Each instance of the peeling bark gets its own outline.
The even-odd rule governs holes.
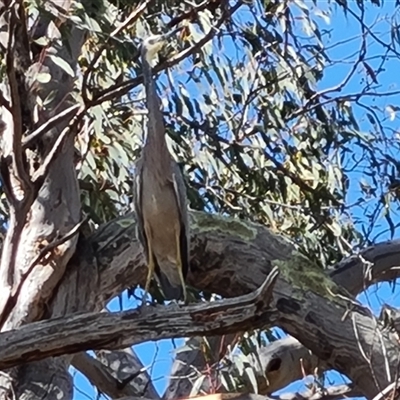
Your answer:
[[[314,352],[310,358],[310,370],[318,357],[328,366],[347,374],[369,398],[394,380],[397,365],[397,336],[390,330],[382,330],[377,321],[351,298],[372,283],[396,278],[400,242],[392,242],[372,247],[342,263],[330,272],[331,280],[298,257],[292,244],[259,225],[200,213],[192,213],[191,271],[187,281],[197,289],[211,291],[228,298],[246,294],[260,287],[274,265],[278,264],[282,273],[276,285],[271,302],[248,297],[252,302],[237,299],[216,304],[198,305],[176,309],[159,307],[144,314],[134,312],[106,315],[84,312],[101,310],[110,299],[128,287],[143,283],[146,269],[131,217],[123,217],[104,226],[90,238],[79,243],[74,257],[77,236],[72,236],[42,255],[42,249],[69,235],[80,220],[80,201],[73,160],[73,130],[65,138],[52,154],[54,147],[68,123],[66,119],[52,125],[46,134],[23,137],[26,129],[31,132],[74,104],[70,96],[74,80],[47,57],[31,64],[25,62],[29,55],[26,42],[23,10],[21,5],[12,35],[22,40],[14,41],[21,66],[8,62],[8,98],[12,107],[3,107],[0,125],[2,132],[2,160],[1,171],[10,203],[10,224],[4,246],[0,268],[0,308],[2,332],[0,336],[0,366],[4,368],[17,365],[22,365],[10,372],[11,382],[1,377],[1,398],[14,394],[22,399],[72,399],[72,381],[67,371],[71,357],[43,360],[47,356],[59,356],[87,349],[116,349],[145,340],[188,335],[211,335],[241,332],[246,329],[277,324]],[[269,347],[270,356],[280,357],[284,368],[271,370],[267,355],[263,358],[263,369],[272,382],[264,391],[274,390],[300,376],[299,365],[288,368],[287,354]],[[84,32],[71,27],[68,37],[68,48],[51,48],[74,68],[85,36]],[[39,110],[37,120],[33,117],[36,96],[44,98],[55,90],[56,95],[47,110]],[[38,22],[34,36],[46,34],[52,39],[56,33],[45,20]],[[49,72],[53,79],[46,84],[36,82],[35,75],[41,72]],[[178,385],[168,396],[173,397],[190,388],[190,383]],[[101,352],[101,358],[109,369],[115,353]],[[1,31],[0,46],[11,49],[8,36]],[[135,386],[131,384],[117,394],[137,394]],[[305,348],[299,345],[293,353],[297,359],[304,353]],[[68,10],[71,0],[57,2],[58,7]],[[128,363],[114,371],[119,381]],[[258,397],[238,395],[241,400],[258,400]],[[155,392],[149,387],[144,395],[154,398]],[[2,15],[1,24],[11,24],[12,20]],[[193,365],[204,366],[205,360],[195,359]],[[21,166],[24,153],[27,159],[26,171]],[[215,349],[220,343],[220,338],[213,337]],[[81,355],[74,358],[76,363],[85,361]],[[25,325],[42,318],[49,321]],[[26,365],[26,359],[42,361]],[[69,22],[61,20],[57,23],[66,27]],[[113,393],[114,387],[108,386],[109,393]],[[350,294],[345,293],[339,289],[344,287]]]
[[[67,236],[80,221],[81,216],[79,191],[74,163],[74,130],[65,131],[69,120],[62,118],[45,133],[35,135],[36,129],[52,117],[70,107],[75,100],[70,96],[75,80],[51,59],[51,54],[61,57],[74,71],[86,33],[64,18],[57,21],[57,25],[70,33],[62,48],[57,45],[57,31],[52,26],[48,18],[40,16],[36,28],[52,42],[48,47],[40,49],[40,56],[29,48],[28,25],[23,2],[0,2],[0,8],[5,6],[2,23],[9,31],[3,30],[0,45],[7,50],[7,79],[3,88],[11,107],[2,107],[1,118],[6,125],[1,144],[1,174],[10,209],[9,226],[3,248],[0,269],[0,323],[2,332],[42,318],[47,311],[47,305],[64,274],[68,263],[75,250],[78,235]],[[49,359],[33,365],[28,364],[9,372],[12,380],[1,378],[0,398],[7,398],[15,393],[19,399],[72,399],[72,382],[68,371],[69,361],[60,359],[56,360]],[[68,14],[72,2],[67,0],[57,2],[58,10]],[[51,74],[51,80],[46,83],[38,81],[37,75],[44,72]],[[55,95],[46,107],[38,106],[37,98],[43,100],[51,94]],[[25,143],[26,133],[35,137],[29,144]],[[39,32],[31,31],[33,37]]]
[[[262,226],[208,216],[202,213],[192,213],[193,230],[191,255],[194,266],[188,280],[198,288],[218,292],[228,297],[248,292],[259,286],[276,260],[282,259],[295,269],[297,261],[292,246],[282,238],[276,237]],[[145,267],[140,247],[134,236],[135,229],[132,218],[127,216],[107,224],[86,241],[81,241],[76,256],[72,260],[49,309],[50,314],[61,316],[79,310],[100,310],[108,300],[125,288],[143,282],[145,275]],[[338,312],[334,298],[328,300],[320,296],[306,301],[311,294],[306,295],[300,290],[287,285],[283,300],[275,302],[276,308],[280,309],[280,325],[314,351],[316,355],[330,362],[330,366],[342,371],[355,380],[361,387],[363,383],[361,376],[365,370],[365,366],[349,372],[347,368],[342,368],[344,361],[339,353],[350,347],[352,352],[358,352],[357,342],[354,337],[354,324],[349,322],[349,316],[345,321],[348,327],[344,330],[341,319],[346,313],[348,307],[354,307],[350,301],[343,301],[342,311]],[[352,333],[346,341],[348,348],[339,346],[336,351],[329,343],[331,328],[324,319],[327,314],[338,319],[330,319],[341,332]],[[365,311],[357,306],[356,319],[362,321],[363,340],[369,344],[376,326],[371,316],[364,316]],[[382,256],[379,245],[374,247],[379,255],[373,267],[379,269],[375,279],[384,280],[385,272],[397,264],[390,253],[388,260]],[[321,308],[322,303],[328,303],[322,315],[309,313],[310,310]],[[368,392],[375,392],[377,385],[370,379],[367,388]],[[375,261],[373,249],[369,249],[371,260]],[[303,300],[293,299],[294,293]],[[360,268],[359,264],[354,264],[352,268]],[[389,344],[389,354],[394,355]],[[301,307],[305,300],[308,307]],[[373,343],[374,351],[380,352]],[[385,340],[392,341],[386,334]],[[383,386],[387,378],[382,378]],[[180,330],[180,337],[185,333]]]
[[[111,351],[104,350],[96,351],[96,356],[106,367],[112,371],[113,376],[117,377],[121,383],[120,388],[131,388],[131,392],[133,392],[137,395],[154,399],[160,399],[154,387],[149,375],[146,369],[131,348],[126,348],[121,350]]]
[[[216,217],[212,223],[209,216],[205,216],[206,221],[200,221],[203,213],[192,213],[193,234],[191,244],[191,258],[196,265],[189,274],[189,282],[198,288],[222,294],[227,297],[248,292],[259,286],[270,269],[273,259],[286,259],[294,269],[297,261],[290,261],[294,247],[281,237],[276,237],[265,228],[254,224],[248,224],[250,232],[258,232],[252,237],[244,237],[240,234],[242,222],[231,220],[229,230],[221,219]],[[97,271],[99,271],[100,292],[101,300],[105,301],[120,291],[122,287],[132,286],[144,282],[145,268],[138,243],[131,239],[134,234],[134,226],[129,224],[130,217],[126,216],[111,222],[96,232],[86,245],[97,252]],[[362,251],[359,256],[344,261],[331,271],[333,280],[338,282],[354,296],[375,282],[385,281],[389,275],[391,279],[398,273],[396,255],[400,253],[400,242],[390,242],[375,245]],[[364,280],[365,260],[369,260],[374,280]],[[180,396],[189,395],[184,391],[174,392]],[[289,383],[292,378],[288,375],[282,382]],[[247,258],[250,246],[252,257]],[[345,279],[341,279],[341,273],[345,274]],[[224,254],[228,255],[225,263]],[[349,308],[352,300],[348,300]],[[230,251],[234,247],[234,254]]]
[[[84,352],[76,354],[72,359],[72,365],[89,379],[90,382],[101,392],[116,399],[126,396],[144,396],[153,399],[158,399],[158,395],[153,386],[148,375],[140,361],[129,347],[127,349],[111,352],[103,350],[96,352],[96,359]]]
[[[149,307],[138,310],[115,313],[79,313],[60,318],[42,321],[23,326],[17,330],[8,331],[0,334],[0,368],[8,368],[26,362],[39,360],[52,356],[58,356],[91,349],[119,349],[148,340],[157,340],[163,338],[178,338],[182,336],[221,334],[223,331],[232,332],[247,330],[255,326],[262,326],[271,323],[269,318],[274,316],[274,312],[269,310],[267,305],[271,299],[271,293],[277,274],[275,269],[266,280],[264,284],[254,293],[228,300],[182,307],[172,304],[168,306]]]
[[[179,399],[184,400],[188,399],[193,400],[300,400],[298,399],[307,400],[340,400],[344,398],[360,397],[362,396],[361,392],[351,386],[353,385],[339,385],[337,386],[332,386],[319,391],[313,391],[309,390],[299,393],[288,393],[281,396],[277,396],[269,397],[264,395],[248,393],[218,393],[194,397],[190,397],[186,396]],[[139,398],[137,397],[128,396],[119,400],[139,400]],[[148,400],[150,399],[140,398],[140,400]],[[373,399],[377,400],[381,399]]]
[[[62,319],[39,322],[21,328],[17,331],[7,332],[0,335],[0,342],[5,343],[0,349],[0,367],[13,365],[17,362],[64,354],[88,349],[105,348],[111,349],[124,347],[147,340],[198,335],[213,335],[239,332],[252,328],[272,326],[278,325],[296,338],[329,366],[347,375],[367,397],[372,397],[389,384],[396,374],[398,354],[396,336],[389,331],[382,331],[373,315],[365,308],[337,293],[326,297],[308,290],[307,292],[280,278],[275,283],[271,304],[268,299],[268,295],[272,280],[269,284],[264,285],[254,293],[239,298],[185,307],[163,307],[147,308],[143,311],[130,311],[111,314],[99,313],[79,314],[68,316]],[[258,235],[253,236],[257,241]],[[292,259],[300,263],[297,258]],[[373,366],[370,359],[374,360]]]

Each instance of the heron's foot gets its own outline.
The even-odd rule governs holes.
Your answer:
[[[179,307],[183,307],[188,305],[192,302],[190,300],[186,295],[184,298],[179,300],[180,301],[175,300],[176,303]]]
[[[184,294],[185,294],[183,301],[185,306],[196,303],[200,300],[198,299],[200,298],[196,297],[196,291],[193,287],[186,285],[185,289],[186,289]]]
[[[142,301],[138,308],[139,310],[144,309],[150,306],[151,303],[146,301],[143,301],[142,299]]]
[[[145,291],[142,297],[142,301],[140,307],[139,305],[139,309],[141,309],[150,306],[152,304],[151,300],[148,299],[149,295],[147,291]]]
[[[154,310],[154,306],[156,306],[150,301],[142,301],[142,302],[139,306],[138,304],[137,310],[141,316],[146,316],[151,315]]]
[[[175,300],[170,300],[169,304],[166,306],[171,309],[176,309],[174,310],[181,308],[183,306],[182,302],[174,299]]]
[[[189,305],[190,302],[187,296],[185,296],[182,301],[181,304],[182,306],[186,306]]]

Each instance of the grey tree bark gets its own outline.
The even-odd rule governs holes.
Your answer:
[[[45,315],[48,303],[64,273],[68,262],[75,250],[77,235],[70,235],[80,220],[80,199],[74,163],[74,135],[76,127],[67,128],[70,121],[63,118],[44,132],[45,122],[76,103],[71,96],[74,78],[53,61],[52,56],[61,57],[74,71],[86,33],[80,30],[65,18],[72,3],[70,0],[57,1],[57,10],[49,1],[45,6],[50,13],[57,13],[58,27],[41,14],[30,33],[32,37],[40,37],[45,33],[49,40],[49,46],[40,49],[40,55],[31,53],[28,36],[31,21],[27,21],[23,2],[0,1],[2,24],[1,48],[6,56],[7,80],[1,89],[4,99],[2,103],[1,120],[6,124],[1,143],[1,176],[10,207],[10,217],[8,231],[3,247],[0,269],[0,323],[2,332],[41,318]],[[8,398],[14,395],[22,399],[39,398],[72,398],[72,384],[66,359],[53,360],[49,359],[34,365],[26,365],[10,372],[11,380],[2,378],[0,398]],[[66,46],[59,46],[59,30],[61,26],[70,33]],[[44,100],[50,93],[53,97],[46,107],[40,106],[38,99]],[[32,134],[23,137],[23,132],[28,129]],[[42,79],[46,74],[51,76],[50,80]],[[83,1],[84,7],[91,3]],[[48,371],[53,371],[50,377]]]
[[[222,293],[227,297],[233,297],[234,308],[241,307],[240,317],[234,315],[227,299],[220,304],[196,305],[185,308],[156,308],[145,315],[132,311],[112,316],[103,313],[72,315],[63,320],[36,323],[13,332],[0,334],[0,342],[7,343],[0,352],[3,362],[22,362],[16,355],[23,346],[30,351],[32,345],[31,334],[35,332],[37,349],[44,351],[51,346],[50,354],[60,354],[92,348],[116,348],[148,339],[198,334],[213,335],[217,333],[240,332],[251,326],[265,326],[272,323],[282,327],[328,365],[346,374],[364,395],[372,397],[394,379],[398,355],[396,337],[391,331],[383,330],[372,315],[326,277],[323,271],[315,270],[296,254],[292,246],[282,238],[276,236],[262,226],[200,213],[192,213],[191,218],[193,229],[191,256],[194,267],[188,280],[198,288]],[[87,299],[81,305],[71,302],[72,309],[84,309],[83,304],[92,304],[93,309],[102,309],[105,303],[123,288],[144,282],[145,268],[140,247],[134,236],[135,229],[132,218],[127,216],[107,224],[79,247],[60,286],[56,298]],[[337,275],[340,268],[346,274],[351,268],[355,277],[363,268],[366,260],[372,264],[372,281],[382,281],[396,264],[395,254],[400,251],[399,242],[369,248],[356,260],[352,258],[333,273]],[[247,306],[237,296],[238,292],[248,293],[263,281],[275,263],[282,273],[275,285],[271,303],[247,302]],[[52,325],[51,336],[36,335]],[[96,285],[84,284],[96,275]],[[66,326],[74,331],[74,336],[65,334]],[[85,332],[89,318],[92,322],[90,332]],[[34,351],[28,354],[36,360],[39,353]],[[222,321],[218,313],[219,307],[223,308]],[[293,272],[295,283],[288,282]],[[118,332],[111,329],[118,323]],[[366,350],[370,357],[365,359]],[[172,327],[170,321],[177,321]]]
[[[300,377],[299,358],[306,360],[306,372],[318,365],[335,369],[347,375],[354,384],[353,391],[342,390],[339,395],[359,392],[371,399],[397,378],[398,354],[397,332],[386,328],[354,300],[354,296],[373,283],[398,277],[399,241],[375,246],[346,261],[330,272],[330,277],[297,254],[293,245],[259,225],[200,213],[191,213],[192,232],[190,284],[198,289],[211,291],[230,299],[218,304],[195,305],[178,309],[155,308],[146,315],[130,312],[113,315],[99,314],[109,300],[128,287],[143,284],[146,270],[140,247],[135,237],[133,216],[122,217],[102,227],[92,236],[77,243],[81,215],[79,193],[73,159],[73,140],[85,107],[70,97],[74,78],[53,61],[51,55],[58,55],[74,70],[86,35],[63,16],[73,4],[70,0],[58,1],[56,9],[47,1],[48,11],[57,15],[57,26],[40,17],[31,33],[35,38],[45,35],[54,40],[31,59],[23,2],[0,0],[1,24],[9,28],[0,32],[0,47],[6,56],[7,80],[1,90],[1,175],[10,206],[10,220],[0,266],[0,364],[2,368],[15,367],[0,377],[0,399],[72,399],[72,384],[68,368],[71,362],[96,380],[96,373],[108,377],[102,389],[113,397],[142,395],[143,382],[126,383],[123,367],[112,370],[110,361],[116,357],[122,365],[122,353],[102,351],[94,361],[81,352],[87,349],[121,349],[136,342],[164,337],[195,336],[189,343],[199,343],[198,334],[211,336],[212,347],[222,351],[225,345],[217,335],[225,334],[229,341],[248,328],[278,325],[295,338],[260,353],[262,369],[269,380],[261,389],[269,393]],[[176,362],[186,360],[186,368],[173,367],[175,375],[185,374],[190,366],[204,367],[206,362],[199,350],[182,354]],[[170,386],[165,398],[182,397],[191,390],[192,382],[182,380]],[[268,290],[238,298],[259,288],[276,265],[281,275]],[[67,46],[58,46],[58,30],[61,26],[69,31]],[[132,353],[125,366],[127,375],[139,368]],[[38,97],[43,100],[51,94],[55,95],[46,109],[38,104]],[[156,399],[155,389],[148,385],[144,395]],[[80,1],[84,7],[91,8],[92,2]],[[42,79],[45,74],[50,74],[51,80]],[[32,133],[22,136],[25,129]],[[58,357],[42,359],[52,354]]]

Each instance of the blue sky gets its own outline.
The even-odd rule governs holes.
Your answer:
[[[323,19],[319,20],[320,27],[330,31],[330,35],[325,37],[324,42],[331,45],[353,38],[353,40],[331,48],[329,52],[331,59],[343,62],[325,71],[323,80],[319,83],[319,90],[334,86],[343,80],[351,67],[351,61],[358,57],[355,53],[359,50],[360,42],[360,27],[351,15],[346,18],[340,9],[331,15],[330,24],[326,24]],[[152,342],[133,347],[144,365],[149,367],[155,388],[160,394],[164,392],[173,359],[173,346],[171,340],[164,340],[156,343]],[[383,301],[396,306],[400,306],[399,292],[396,285],[380,284],[359,297],[362,302],[370,306],[378,314]],[[367,23],[371,24],[378,19],[382,19],[373,29],[380,39],[387,42],[389,38],[389,26],[383,17],[394,15],[395,1],[384,1],[383,7],[379,8],[371,4],[366,5],[365,15]],[[385,62],[385,71],[379,75],[380,91],[391,91],[400,89],[400,59],[393,59]],[[76,389],[74,399],[96,398],[96,392],[83,376],[77,373],[75,379]],[[384,53],[384,47],[373,40],[369,40],[367,48],[368,62],[372,68],[378,68],[380,61],[376,56]],[[359,69],[343,90],[342,94],[359,92],[361,81],[365,78],[365,70]],[[365,104],[383,107],[390,105],[400,105],[400,95],[388,98],[380,97],[375,98],[371,97],[365,100]],[[350,202],[356,201],[360,195],[359,184],[362,174],[358,171],[351,174]],[[370,127],[365,110],[360,107],[355,107],[355,116],[362,130],[367,131]],[[379,235],[379,241],[391,239],[390,233],[386,228],[386,221],[382,217],[374,230],[374,234],[383,233]],[[352,211],[352,217],[362,223],[365,219],[364,213],[365,209],[355,207]],[[135,302],[123,295],[123,306],[125,310],[136,307]],[[390,121],[386,114],[385,127],[397,129],[399,118]],[[327,378],[333,383],[342,383],[344,379],[337,374],[330,373]],[[394,214],[394,222],[399,224],[400,220],[397,211],[398,205],[392,203],[391,210]],[[113,311],[119,311],[119,301],[115,298],[109,305],[109,309]],[[305,388],[303,383],[297,383],[290,386],[287,391]],[[317,6],[323,10],[328,8],[328,3],[319,1]],[[350,0],[351,8],[359,14],[356,4]],[[392,155],[400,159],[399,154],[393,151]],[[400,237],[396,230],[394,238]]]

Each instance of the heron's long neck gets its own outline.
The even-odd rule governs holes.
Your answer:
[[[161,110],[161,103],[156,91],[156,85],[153,76],[152,69],[145,57],[142,57],[142,64],[144,80],[144,84],[146,93],[146,102],[148,111],[147,126],[147,137],[145,147],[145,151],[154,158],[159,160],[162,153],[168,151],[165,138],[165,127],[163,117]]]

